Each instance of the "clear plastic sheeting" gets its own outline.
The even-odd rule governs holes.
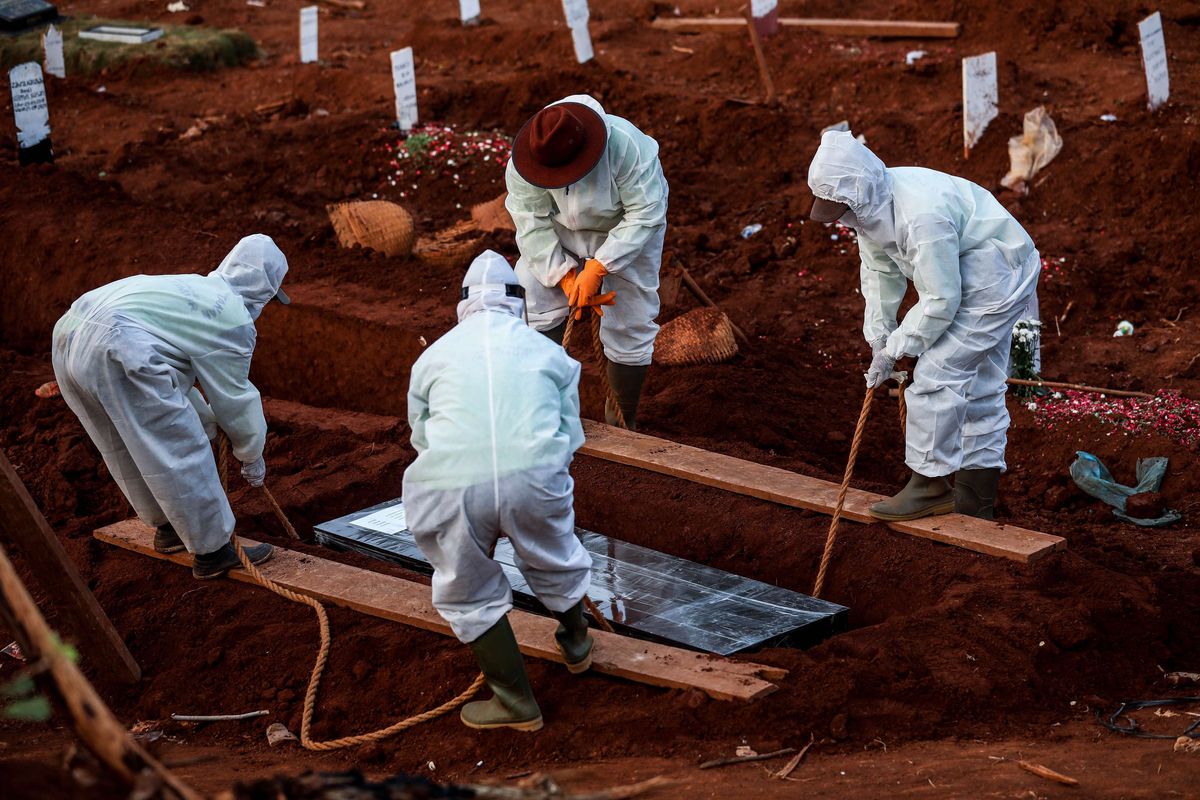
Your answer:
[[[720,655],[728,655],[765,646],[803,647],[813,645],[846,628],[846,607],[577,528],[577,533],[594,560],[590,597],[621,633]],[[428,575],[432,569],[407,530],[396,530],[400,513],[381,523],[380,511],[402,504],[396,499],[316,526],[317,542],[338,549],[346,549],[399,564]],[[501,564],[514,593],[514,603],[522,608],[543,611],[515,565],[511,543],[503,537],[496,546],[495,558]]]

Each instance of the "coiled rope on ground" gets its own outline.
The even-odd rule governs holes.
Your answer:
[[[306,749],[316,751],[328,751],[376,742],[436,718],[464,704],[481,689],[486,677],[480,673],[467,689],[451,700],[425,712],[404,719],[384,728],[367,733],[323,741],[314,741],[311,736],[311,725],[315,712],[320,682],[332,648],[332,637],[327,613],[321,601],[285,588],[264,575],[249,559],[235,533],[230,539],[243,568],[254,582],[283,598],[312,608],[317,617],[319,632],[319,647],[305,694],[299,743]],[[222,486],[228,491],[227,478],[230,459],[230,446],[228,438],[222,433],[220,437],[218,464]],[[299,539],[298,533],[264,484],[262,488],[276,516],[293,538]]]

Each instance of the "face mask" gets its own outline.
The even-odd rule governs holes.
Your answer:
[[[847,208],[846,212],[837,220],[842,224],[852,228],[858,231],[859,225],[858,219],[853,210],[849,208]]]

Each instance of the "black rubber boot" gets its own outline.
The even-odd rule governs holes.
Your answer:
[[[171,523],[167,522],[157,527],[154,539],[154,550],[159,553],[166,554],[172,554],[185,550],[185,545],[174,529]]]
[[[945,477],[926,477],[914,472],[907,485],[893,497],[870,506],[869,513],[875,518],[890,521],[902,521],[949,513],[955,511],[955,497],[953,488]]]
[[[607,361],[607,376],[624,418],[626,428],[631,431],[636,430],[637,412],[642,388],[650,366],[630,366]],[[610,401],[606,398],[605,414],[608,425],[617,425],[615,410],[611,406]]]
[[[557,646],[564,658],[568,671],[574,675],[587,671],[591,665],[594,640],[588,632],[588,623],[583,613],[583,604],[581,600],[565,612],[552,612],[554,617],[560,622],[555,634]]]
[[[545,336],[561,346],[564,338],[568,319],[564,319],[559,325],[541,332]]]
[[[510,728],[530,732],[543,728],[543,718],[531,691],[522,656],[506,615],[486,632],[470,644],[488,685],[495,695],[489,700],[467,703],[460,712],[460,718],[466,726],[476,729]]]
[[[1001,470],[997,468],[983,468],[981,469],[961,469],[956,473],[954,487],[955,512],[988,520],[994,519],[994,507]]]
[[[223,547],[211,553],[195,555],[192,569],[194,578],[201,580],[213,579],[222,577],[231,569],[239,567],[241,563],[236,551],[231,543],[226,543]],[[256,565],[264,562],[270,558],[273,552],[272,545],[264,543],[243,548],[252,564]]]

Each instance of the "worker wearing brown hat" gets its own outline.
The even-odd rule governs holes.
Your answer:
[[[640,393],[652,358],[659,302],[657,293],[666,223],[668,188],[658,157],[658,143],[621,117],[607,114],[596,100],[586,95],[574,95],[540,110],[519,131],[506,175],[508,194],[506,207],[515,221],[520,258],[516,266],[517,277],[526,291],[530,325],[561,344],[569,309],[592,308],[601,318],[600,336],[606,357],[608,377],[627,426],[634,430]],[[614,408],[605,408],[610,425],[617,419]]]

